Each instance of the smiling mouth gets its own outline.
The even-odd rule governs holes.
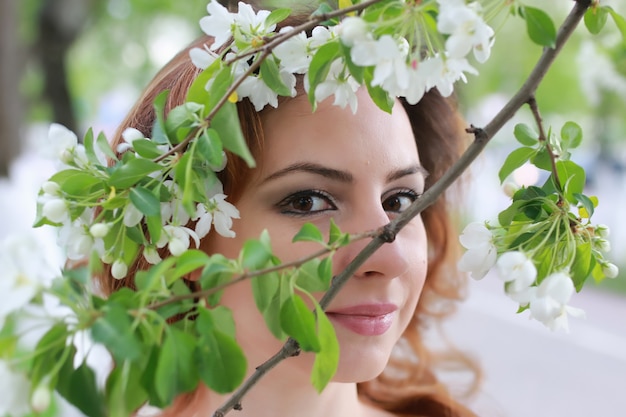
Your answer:
[[[336,311],[327,312],[327,315],[330,320],[357,334],[365,336],[376,336],[384,334],[393,325],[394,314],[397,309],[395,305],[389,304],[379,305],[357,306]]]

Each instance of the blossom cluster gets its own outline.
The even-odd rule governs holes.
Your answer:
[[[49,131],[50,154],[60,158],[61,171],[69,174],[54,176],[43,184],[38,199],[41,221],[58,226],[58,243],[69,260],[84,260],[95,252],[102,262],[112,265],[111,274],[116,278],[122,278],[126,276],[131,259],[124,259],[115,252],[118,242],[111,239],[111,235],[122,226],[129,229],[137,228],[146,218],[146,207],[137,207],[138,201],[144,201],[125,197],[122,203],[104,216],[101,203],[88,201],[88,197],[74,196],[64,185],[62,179],[80,169],[96,178],[102,178],[105,174],[106,158],[101,153],[94,161],[88,157],[84,145],[78,143],[75,134],[61,125],[52,124]],[[196,204],[194,213],[190,214],[182,205],[183,196],[179,185],[171,179],[167,179],[167,164],[162,171],[156,171],[151,175],[162,184],[163,192],[171,197],[165,201],[154,200],[152,210],[159,213],[161,232],[157,240],[144,242],[143,257],[152,265],[162,260],[157,250],[166,247],[172,255],[179,256],[189,248],[192,241],[198,248],[200,239],[206,236],[214,225],[216,232],[226,237],[235,237],[232,230],[233,218],[239,218],[239,211],[227,201],[220,182],[216,178],[211,185],[205,184],[205,201]],[[133,128],[128,128],[123,133],[123,142],[116,149],[118,153],[134,152],[134,141],[146,141],[144,134]],[[166,144],[154,147],[164,154],[169,148]],[[224,163],[214,168],[217,172],[225,167],[225,159],[223,155]],[[109,193],[116,193],[114,187]]]
[[[423,28],[426,39],[416,38],[413,26],[419,17],[431,12],[434,2],[397,2],[404,10],[405,22],[384,26],[378,21],[367,20],[367,16],[348,16],[332,27],[318,26],[312,29],[310,37],[301,31],[293,36],[294,27],[286,26],[275,33],[276,26],[272,14],[266,11],[254,12],[250,5],[240,2],[238,13],[231,13],[216,1],[212,0],[207,7],[209,15],[199,22],[203,31],[214,39],[212,45],[190,50],[190,56],[195,65],[204,70],[220,58],[232,63],[234,77],[247,75],[237,89],[237,99],[249,98],[258,111],[268,104],[276,108],[278,94],[296,95],[296,74],[305,74],[303,89],[318,102],[334,94],[334,104],[343,108],[349,105],[354,112],[357,106],[355,92],[364,81],[371,87],[381,87],[390,97],[404,97],[412,104],[418,103],[425,92],[435,87],[445,96],[452,94],[454,85],[458,80],[467,81],[466,74],[478,74],[467,58],[470,53],[481,63],[488,59],[494,39],[494,31],[484,20],[479,2],[467,3],[463,0],[437,0],[438,9],[436,31],[428,32],[428,27]],[[248,70],[260,55],[264,44],[281,36],[286,39],[273,48],[268,59],[276,69],[274,76],[282,86],[276,88],[275,81],[264,78],[263,72],[248,74]],[[312,85],[308,73],[311,62],[319,52],[330,62],[325,74]],[[335,55],[326,55],[326,45],[341,43]],[[356,67],[371,69],[372,76],[366,79]],[[397,27],[410,27],[405,33]],[[221,57],[216,51],[224,49]],[[247,58],[238,60],[238,54]]]
[[[458,264],[460,270],[469,272],[474,279],[482,279],[491,271],[495,269],[495,273],[504,283],[505,293],[523,309],[529,309],[531,317],[539,321],[552,330],[568,330],[568,315],[575,317],[584,317],[584,311],[568,305],[576,289],[570,268],[559,266],[543,271],[541,277],[538,273],[536,262],[542,259],[544,247],[522,250],[509,248],[505,236],[504,228],[476,222],[467,225],[460,237],[461,244],[467,249]],[[590,230],[584,230],[590,233],[595,258],[604,277],[615,278],[618,274],[617,266],[603,259],[602,252],[610,251],[610,245],[607,239],[609,229],[604,225],[599,225]],[[559,245],[553,244],[546,250],[550,250]],[[544,264],[539,266],[545,268]]]

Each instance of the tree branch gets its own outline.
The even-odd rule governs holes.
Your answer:
[[[320,301],[320,306],[324,309],[363,263],[380,247],[385,243],[392,241],[395,236],[406,224],[434,202],[469,166],[477,157],[494,136],[534,94],[537,88],[560,51],[579,23],[590,4],[590,0],[576,0],[576,4],[559,29],[554,49],[545,48],[540,58],[526,81],[519,90],[484,128],[472,126],[467,130],[475,136],[474,141],[455,164],[430,188],[402,214],[385,226],[381,228],[379,233],[372,240],[350,263],[341,273],[334,277],[332,285]],[[288,340],[279,353],[259,367],[255,373],[234,393],[232,397],[215,412],[214,417],[222,417],[236,405],[240,405],[242,399],[250,388],[260,380],[263,375],[277,363],[291,355],[294,343],[292,340]]]

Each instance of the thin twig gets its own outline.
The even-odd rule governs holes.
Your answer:
[[[559,199],[563,199],[561,185],[556,166],[556,160],[557,158],[553,151],[545,131],[543,124],[543,120],[540,113],[535,96],[533,95],[527,101],[539,130],[539,141],[544,143],[550,159],[552,175],[555,186],[559,195]]]
[[[526,81],[520,89],[484,128],[470,127],[467,131],[475,135],[474,141],[455,164],[415,202],[402,214],[381,229],[379,234],[351,261],[343,271],[334,278],[331,286],[320,301],[320,307],[325,308],[357,270],[377,249],[385,243],[392,241],[395,236],[406,224],[434,202],[470,165],[474,161],[494,135],[505,125],[534,93],[558,54],[579,23],[590,4],[590,0],[576,0],[576,4],[559,29],[554,49],[546,48]],[[265,373],[260,374],[258,370],[215,412],[214,417],[223,417],[236,405],[240,405],[242,399],[246,394],[260,379]],[[272,368],[279,353],[267,362],[257,369],[265,369],[266,364],[270,361]],[[290,339],[280,351],[289,350],[287,345],[293,345]]]

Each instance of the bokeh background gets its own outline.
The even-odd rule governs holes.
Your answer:
[[[516,306],[502,295],[502,287],[494,276],[469,284],[467,301],[460,306],[458,314],[434,338],[447,340],[479,361],[485,374],[479,393],[467,400],[481,416],[620,417],[626,415],[626,224],[623,218],[626,201],[626,44],[610,19],[604,32],[593,37],[581,25],[537,91],[537,100],[546,123],[558,130],[567,119],[578,122],[586,133],[583,145],[572,157],[587,170],[587,195],[598,195],[600,203],[594,216],[596,222],[611,226],[612,259],[623,271],[618,278],[600,283],[589,282],[584,291],[573,298],[572,305],[586,309],[588,319],[571,321],[569,334],[554,334],[523,315],[515,315]],[[61,259],[51,230],[32,230],[38,186],[53,172],[53,165],[37,153],[51,122],[62,123],[81,137],[89,127],[110,135],[149,79],[182,47],[200,34],[198,20],[206,14],[206,0],[0,0],[0,238],[17,233],[35,233],[48,248],[51,257]],[[469,76],[469,83],[458,87],[459,106],[469,123],[480,126],[486,123],[521,85],[542,51],[528,40],[522,20],[510,18],[496,25],[497,37],[490,61],[477,67],[481,76]],[[464,222],[494,219],[508,204],[496,173],[515,143],[512,133],[515,122],[533,123],[525,108],[494,138],[472,169],[462,192],[468,201],[460,215]],[[527,1],[523,3],[546,9],[558,25],[573,4],[572,0]],[[528,165],[517,170],[510,180],[522,186],[543,182],[544,176]],[[299,9],[311,1],[260,0],[263,7],[285,6]],[[626,16],[626,4],[623,0],[602,1]]]

